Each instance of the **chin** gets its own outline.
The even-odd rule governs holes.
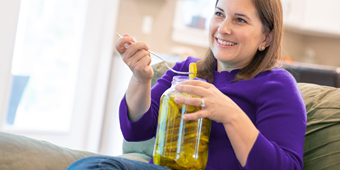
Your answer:
[[[229,55],[217,54],[219,55],[214,55],[217,60],[225,62],[231,61],[233,58],[234,57]]]

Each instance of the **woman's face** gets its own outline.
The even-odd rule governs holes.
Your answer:
[[[218,61],[218,69],[219,71],[245,67],[250,63],[257,50],[266,45],[265,41],[266,37],[263,31],[263,27],[252,0],[219,0],[209,26],[209,39],[210,47],[215,57]]]

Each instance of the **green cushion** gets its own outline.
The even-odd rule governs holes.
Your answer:
[[[123,143],[123,155],[130,154],[137,154],[142,158],[146,160],[146,162],[148,162],[150,161],[152,156],[153,156],[153,152],[155,140],[155,138],[153,138],[151,139],[146,141],[136,142],[127,142],[124,138]],[[125,157],[123,156],[122,156],[120,157]]]
[[[331,87],[305,83],[299,83],[300,89],[304,97],[307,113],[307,125],[305,141],[304,148],[305,151],[304,156],[304,169],[309,170],[332,169],[340,169],[340,89],[338,88]]]
[[[153,86],[156,82],[158,78],[162,77],[162,76],[168,69],[164,63],[165,62],[163,62],[153,65],[152,66],[152,67],[154,71],[154,75],[151,81],[151,86]],[[167,64],[171,67],[173,67],[175,63],[173,63],[167,62]]]

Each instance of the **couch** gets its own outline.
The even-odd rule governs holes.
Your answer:
[[[340,169],[340,88],[325,86],[309,83],[305,83],[299,82],[298,85],[303,95],[305,101],[307,112],[307,126],[304,149],[305,149],[304,158],[304,170],[322,170],[320,169],[333,170]],[[22,136],[0,132],[0,170],[64,170],[73,162],[82,158],[99,154],[89,152],[74,150],[57,146],[48,142],[33,139]],[[153,150],[154,138],[147,141],[137,142],[131,142],[123,141],[123,153],[120,157],[147,162],[151,159]],[[153,66],[155,74],[152,80],[153,85],[159,77],[163,75],[166,70],[164,63],[160,63]]]

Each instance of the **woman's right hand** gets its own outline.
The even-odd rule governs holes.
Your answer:
[[[151,60],[150,53],[146,50],[149,50],[149,47],[143,42],[135,42],[131,36],[127,34],[124,34],[123,37],[118,40],[115,47],[122,57],[124,62],[125,62],[133,73],[133,77],[140,83],[144,83],[150,81],[153,76],[154,73],[152,67],[150,66]],[[124,44],[128,44],[129,46],[127,49]]]

